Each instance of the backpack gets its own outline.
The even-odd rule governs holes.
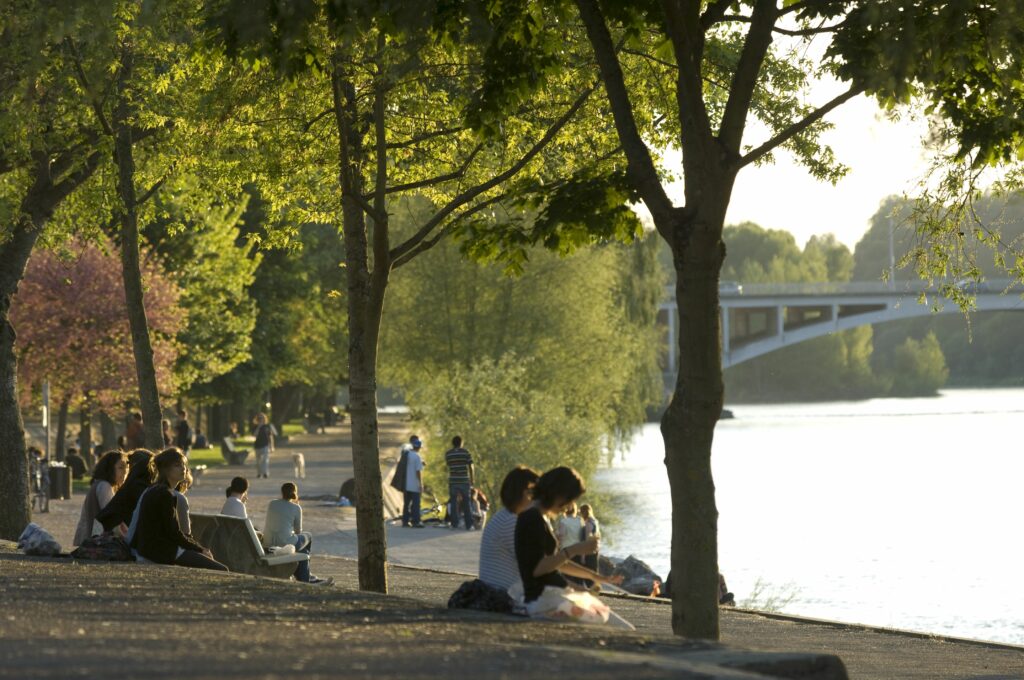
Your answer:
[[[71,553],[72,557],[78,559],[113,561],[129,561],[133,559],[127,542],[119,535],[112,531],[87,538],[82,544]]]
[[[406,492],[408,460],[408,449],[403,448],[401,455],[390,484],[394,488],[399,491]]]
[[[270,446],[270,424],[264,424],[259,427],[257,431],[254,443],[254,448],[265,448]]]
[[[478,579],[462,583],[458,589],[451,595],[447,604],[449,609],[468,609],[504,613],[513,613],[515,603],[507,591],[493,587]]]

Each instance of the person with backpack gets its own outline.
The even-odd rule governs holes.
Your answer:
[[[260,412],[257,416],[254,447],[257,461],[257,478],[269,478],[269,467],[271,454],[274,450],[275,437],[277,433],[272,424],[269,423],[265,413]]]
[[[422,479],[422,472],[424,465],[420,452],[422,448],[422,441],[414,434],[410,439],[411,448],[403,452],[406,462],[404,472],[403,504],[402,527],[424,528],[421,519],[421,497],[423,488]]]

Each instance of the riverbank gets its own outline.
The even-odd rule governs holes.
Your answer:
[[[836,654],[845,661],[851,677],[884,680],[894,678],[949,679],[982,676],[1024,678],[1024,648],[975,643],[947,638],[909,635],[888,630],[795,618],[779,618],[735,610],[721,611],[722,640],[726,645],[763,650],[797,650],[818,654]],[[233,475],[245,474],[252,484],[249,508],[259,525],[268,501],[276,496],[282,482],[293,480],[290,451],[303,451],[307,461],[307,480],[298,480],[304,509],[305,528],[314,532],[313,572],[335,577],[337,590],[357,588],[355,562],[342,557],[356,555],[354,510],[313,499],[320,495],[336,495],[342,481],[351,476],[351,452],[347,429],[337,428],[324,435],[297,435],[272,458],[270,480],[255,480],[252,468],[212,467],[189,495],[196,512],[218,512],[224,497],[224,490]],[[422,607],[442,607],[458,585],[476,570],[479,533],[432,528],[419,531],[388,526],[391,589],[400,598],[413,598]],[[641,635],[666,637],[670,629],[670,606],[648,600],[609,600],[613,607],[636,625]],[[35,518],[66,544],[73,530],[82,497],[52,503],[55,512]],[[395,453],[407,437],[406,424],[399,415],[381,416],[382,451]],[[225,603],[221,623],[237,622],[237,603]],[[438,461],[441,448],[427,442],[427,464]],[[318,614],[310,611],[311,621],[294,623],[296,635],[301,625],[315,626]],[[6,590],[14,577],[4,570],[0,582]],[[254,622],[243,626],[260,625],[261,618],[250,618]],[[365,611],[383,611],[375,603]],[[276,620],[269,610],[260,615]],[[379,620],[387,630],[389,617]],[[78,568],[93,569],[101,565],[90,565]],[[475,641],[478,633],[467,633]]]

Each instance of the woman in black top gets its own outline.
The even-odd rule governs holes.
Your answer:
[[[152,453],[145,449],[135,449],[129,456],[129,469],[128,476],[109,503],[100,511],[96,518],[103,526],[105,531],[109,531],[124,524],[123,531],[127,531],[127,526],[130,522],[139,499],[142,494],[151,484],[151,476],[150,463],[153,457]]]
[[[167,448],[153,459],[152,466],[155,483],[145,491],[139,502],[138,515],[130,544],[140,556],[152,562],[227,571],[227,567],[213,559],[210,552],[187,535],[182,533],[177,516],[177,500],[173,489],[186,477],[187,461],[183,453],[177,448]]]
[[[547,518],[557,516],[564,508],[582,495],[586,489],[577,471],[567,467],[557,467],[542,475],[533,490],[533,505],[518,515],[515,532],[515,553],[524,590],[524,599],[526,603],[534,602],[541,594],[546,586],[565,588],[570,587],[563,575],[587,579],[600,583],[617,584],[622,582],[622,577],[605,577],[572,561],[573,557],[595,553],[598,549],[598,539],[594,537],[560,550]]]

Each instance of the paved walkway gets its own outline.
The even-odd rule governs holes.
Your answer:
[[[775,617],[732,610],[722,610],[722,642],[739,647],[768,650],[789,650],[840,655],[853,678],[887,680],[891,678],[941,679],[946,678],[1024,679],[1024,648],[946,639],[788,617]],[[307,478],[298,482],[303,500],[305,527],[314,533],[314,573],[335,576],[339,592],[358,588],[354,562],[343,558],[356,556],[355,512],[314,498],[337,494],[341,483],[352,475],[348,427],[330,429],[326,435],[301,435],[294,438],[272,458],[270,480],[254,479],[255,468],[212,468],[190,493],[192,508],[198,512],[219,512],[225,489],[232,475],[243,474],[251,480],[249,510],[259,526],[268,501],[278,496],[280,483],[294,480],[289,451],[302,451],[306,456]],[[434,528],[417,530],[388,526],[391,592],[442,608],[449,595],[468,574],[476,572],[479,533]],[[645,635],[660,637],[670,631],[670,606],[647,600],[609,599],[609,603]],[[35,518],[65,544],[71,539],[81,500],[51,503],[52,513]],[[381,422],[382,452],[394,455],[408,434],[399,416],[383,416]],[[438,458],[444,447],[427,442],[427,464]],[[435,572],[396,566],[432,567]]]

